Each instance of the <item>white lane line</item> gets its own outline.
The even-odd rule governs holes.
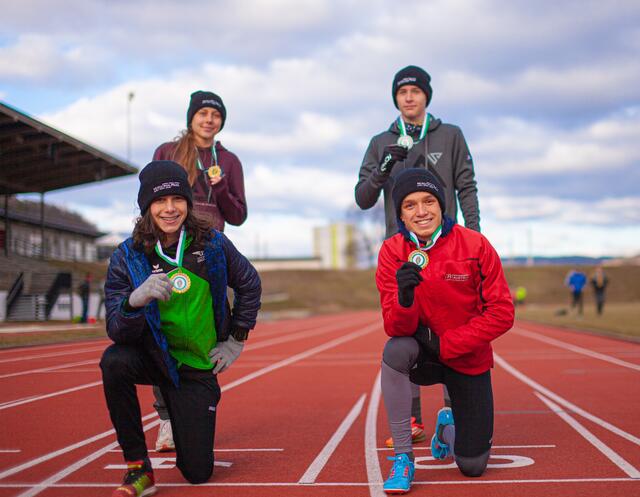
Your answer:
[[[0,359],[0,364],[5,363],[23,361],[28,361],[45,358],[49,358],[60,357],[68,355],[75,355],[83,353],[101,351],[105,349],[108,344],[105,344],[98,347],[94,346],[87,348],[82,348],[73,350],[58,352],[54,352],[15,357],[11,358],[4,359]]]
[[[303,339],[344,328],[345,326],[352,325],[358,321],[352,321],[351,324],[346,324],[342,322],[335,323],[317,328],[312,328],[309,330],[305,330],[274,338],[260,341],[256,343],[247,343],[244,350],[248,351],[252,350],[256,350],[267,347],[296,340]],[[365,325],[363,323],[355,325],[358,326]],[[379,323],[378,319],[375,323]],[[368,320],[369,324],[372,321]]]
[[[282,452],[285,450],[282,448],[229,448],[227,449],[214,449],[213,453],[222,452]],[[108,452],[116,452],[121,453],[123,449],[113,449]],[[148,451],[149,453],[158,452],[158,451],[150,449]]]
[[[335,450],[360,414],[362,410],[366,396],[367,395],[363,393],[359,399],[344,419],[336,431],[305,472],[298,482],[300,484],[313,484],[318,476],[333,454]]]
[[[49,453],[16,466],[0,472],[0,480],[30,468],[59,456],[63,455],[76,449],[90,444],[105,437],[115,434],[115,430],[111,429],[84,440]],[[143,422],[158,416],[155,411],[143,417],[142,420]]]
[[[640,446],[640,438],[639,438],[592,414],[563,398],[548,389],[544,387],[516,369],[494,352],[494,361],[511,374],[537,391],[552,399],[559,404],[579,415],[591,421],[625,439]]]
[[[371,497],[383,497],[386,495],[381,488],[383,483],[378,454],[376,449],[377,445],[377,424],[378,412],[381,395],[381,385],[380,381],[381,375],[381,370],[375,378],[370,396],[367,411],[365,426],[365,457],[369,492]]]
[[[114,447],[118,446],[118,442],[116,441],[103,448],[79,460],[57,473],[48,478],[40,483],[44,488],[31,487],[16,497],[32,497],[40,493],[52,484],[54,484],[65,477],[97,459]],[[145,431],[160,424],[161,420],[157,419],[143,426],[143,430]]]
[[[93,364],[98,364],[97,360],[93,359],[93,360],[82,361],[73,363],[68,363],[60,365],[42,368],[24,371],[16,372],[8,374],[0,375],[0,379],[38,373],[49,372],[73,367],[86,365]]]
[[[97,330],[104,329],[104,325],[96,325],[75,324],[71,325],[28,326],[0,327],[0,334],[21,333],[46,332],[69,331],[78,331]]]
[[[6,402],[0,405],[0,410],[11,408],[33,402],[77,391],[88,388],[91,388],[102,384],[102,381],[97,381],[58,391],[38,396],[31,397],[24,399],[17,400]]]
[[[33,402],[49,398],[87,388],[100,385],[102,381],[86,384],[71,388],[47,394],[9,401],[0,404],[0,410],[6,409]],[[362,334],[365,334],[380,326],[379,323],[375,323],[361,330],[357,331],[355,336],[347,335],[310,350],[306,352],[282,361],[287,365],[292,362],[295,362],[308,356],[350,340]],[[275,363],[253,373],[240,379],[228,385],[222,387],[223,392],[228,388],[232,388],[237,381],[244,382],[267,373],[274,369],[278,369],[280,363]],[[68,366],[77,365],[69,362]],[[98,349],[103,351],[103,348]]]
[[[316,354],[335,347],[359,337],[380,329],[381,324],[378,322],[362,329],[348,334],[320,345],[301,353],[295,355],[288,358],[265,367],[236,380],[222,387],[222,392],[235,387],[241,384],[280,368],[289,365]]]
[[[328,342],[323,346],[315,347],[307,351],[293,356],[288,360],[281,361],[268,368],[257,371],[226,385],[220,389],[224,392],[276,369],[284,367],[294,362],[362,336],[380,328],[379,323],[348,334],[339,339]],[[30,489],[36,493],[31,492],[17,497],[31,497],[51,486],[86,464],[98,458],[116,447],[118,443],[114,442],[100,449],[53,475],[44,482],[37,484]],[[0,480],[26,469],[87,444],[115,433],[113,429],[94,437],[59,450],[0,473]],[[145,430],[160,423],[159,419],[145,426]],[[155,412],[146,416],[142,421],[157,416]],[[69,471],[70,467],[74,470]]]
[[[630,478],[604,478],[582,478],[550,479],[486,480],[471,478],[467,478],[463,480],[413,481],[411,485],[427,485],[431,486],[446,485],[493,485],[497,484],[506,485],[513,484],[517,485],[524,484],[575,483],[588,483],[631,482],[637,485],[637,480]],[[114,487],[114,482],[102,483],[86,482],[88,483],[60,483],[49,485],[45,488],[44,484],[14,483],[0,483],[0,488],[28,488],[32,487],[43,491],[48,488],[110,488]],[[207,482],[198,485],[199,488],[204,487],[299,487],[298,482]],[[321,482],[315,484],[316,487],[365,487],[370,486],[370,482]],[[162,488],[193,488],[193,484],[185,482],[166,482],[162,481]]]
[[[0,453],[20,453],[21,451],[21,449],[0,449]]]
[[[560,406],[538,392],[534,392],[537,397],[545,403],[550,410],[556,414],[567,423],[604,455],[630,477],[636,479],[640,478],[640,472],[632,465],[593,434],[579,422],[565,412]]]
[[[640,365],[621,360],[612,356],[600,353],[575,345],[558,340],[544,335],[519,328],[517,328],[511,332],[523,336],[546,343],[580,354],[594,358],[620,366],[628,368],[633,370],[640,371]]]
[[[492,445],[491,449],[515,449],[545,448],[554,448],[557,446],[554,444],[547,445]],[[414,446],[412,451],[419,451],[426,450],[430,451],[431,449],[430,447],[426,447]],[[379,447],[375,450],[382,451],[393,451],[393,448],[383,447]]]

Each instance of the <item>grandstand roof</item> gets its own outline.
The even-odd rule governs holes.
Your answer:
[[[136,173],[137,169],[130,164],[114,157],[39,121],[0,101],[0,194],[41,193]]]

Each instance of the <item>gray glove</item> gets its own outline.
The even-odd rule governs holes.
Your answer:
[[[128,299],[129,306],[136,308],[144,307],[153,300],[158,299],[163,301],[167,301],[171,298],[173,285],[165,273],[157,273],[150,276],[137,288],[131,293]]]
[[[228,341],[218,342],[214,348],[210,351],[209,356],[213,364],[216,363],[212,373],[217,374],[223,372],[240,356],[244,346],[244,342],[236,340],[233,336],[229,336]]]

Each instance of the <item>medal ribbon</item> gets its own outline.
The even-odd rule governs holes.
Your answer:
[[[430,240],[423,246],[420,245],[420,241],[415,233],[409,231],[409,235],[411,239],[415,244],[418,250],[426,251],[432,248],[441,235],[442,231],[442,227],[440,225],[432,235]]]
[[[211,166],[214,166],[218,164],[217,155],[215,148],[216,143],[215,139],[214,141],[211,148],[212,158],[212,162]],[[197,148],[196,146],[197,158],[197,165],[200,170],[204,171],[205,169],[200,159],[199,153]]]
[[[162,248],[162,246],[159,240],[156,245],[155,250],[158,256],[165,261],[170,264],[176,266],[181,269],[182,265],[185,246],[186,233],[185,231],[183,226],[180,233],[175,259],[165,254]]]
[[[426,112],[420,135],[417,141],[422,140],[426,135],[428,131],[429,123],[430,125],[431,115]],[[407,136],[406,127],[401,115],[398,118],[398,124],[400,131],[401,136]]]

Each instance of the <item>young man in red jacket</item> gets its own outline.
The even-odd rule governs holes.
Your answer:
[[[423,169],[411,168],[396,176],[392,197],[398,219],[399,233],[384,242],[380,251],[376,279],[380,294],[385,333],[390,336],[383,353],[381,385],[395,451],[393,468],[383,487],[386,493],[405,493],[409,491],[414,474],[414,459],[411,440],[411,382],[424,385],[441,383],[447,386],[453,407],[440,411],[431,444],[433,458],[441,459],[452,456],[465,476],[480,476],[486,468],[493,436],[493,402],[490,373],[493,362],[491,341],[510,329],[514,318],[514,308],[499,257],[487,239],[479,233],[458,225],[445,215],[445,197],[442,186],[433,174]]]

